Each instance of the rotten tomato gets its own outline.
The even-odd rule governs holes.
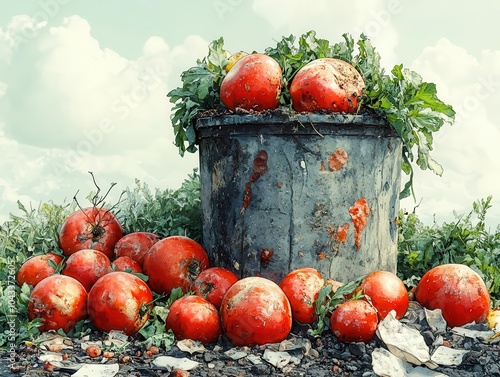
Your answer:
[[[63,258],[59,255],[51,253],[34,256],[24,262],[19,269],[16,275],[16,280],[19,286],[21,286],[25,283],[34,287],[43,279],[54,274],[56,270],[55,266],[62,262]]]
[[[159,294],[170,294],[173,288],[181,288],[184,293],[188,292],[196,278],[201,272],[209,267],[209,259],[205,250],[199,243],[188,237],[182,236],[169,236],[155,243],[148,252],[145,257],[143,267],[143,271],[149,278],[148,283],[153,291]]]
[[[87,316],[87,292],[81,283],[72,277],[57,274],[49,276],[42,280],[35,286],[30,295],[30,300],[28,303],[28,316],[30,321],[36,318],[42,318],[42,325],[38,328],[41,332],[61,329],[66,333],[73,329],[77,322],[84,320]]]
[[[72,277],[79,281],[85,288],[88,293],[97,280],[106,274],[112,271],[111,267],[111,263],[108,257],[103,253],[97,250],[91,249],[83,249],[71,254],[67,259],[64,267],[61,273],[64,275]]]
[[[174,335],[177,340],[189,339],[206,344],[216,342],[221,334],[220,318],[216,307],[210,302],[201,296],[193,295],[188,296],[184,296],[174,301],[170,307],[166,322],[166,330],[171,329]]]
[[[330,326],[333,333],[341,342],[368,342],[372,340],[378,327],[378,315],[376,310],[371,304],[364,300],[351,300],[340,304],[333,312],[330,318]]]
[[[324,280],[320,272],[314,268],[306,267],[293,270],[285,276],[279,285],[287,297],[290,303],[292,311],[293,319],[302,324],[312,324],[317,318],[315,311],[315,300],[318,298],[320,290],[324,284]]]
[[[219,309],[224,295],[227,291],[235,282],[239,280],[238,276],[233,272],[227,269],[220,267],[211,267],[203,271],[198,275],[193,284],[192,287],[193,292],[209,301],[218,309]]]
[[[151,290],[145,282],[133,274],[117,271],[105,275],[96,282],[88,294],[88,309],[89,317],[94,326],[102,331],[108,332],[112,330],[118,330],[123,332],[128,335],[134,335],[139,331],[149,318],[150,306],[153,299]]]
[[[292,313],[289,301],[284,293],[277,284],[265,278],[252,276],[239,280],[229,288],[224,297],[220,309],[221,321],[223,332],[234,346],[250,346],[281,342],[289,335],[292,325]]]
[[[59,245],[64,254],[68,256],[82,249],[94,249],[103,252],[108,258],[112,258],[115,245],[123,235],[122,227],[114,215],[108,209],[94,207],[90,207],[77,210],[68,216],[63,223],[59,233]]]
[[[444,318],[450,327],[462,326],[472,322],[481,323],[486,320],[490,307],[490,297],[489,292],[483,280],[478,273],[466,265],[458,264],[443,264],[435,267],[426,272],[422,277],[415,289],[415,300],[427,309],[441,309]]]
[[[154,233],[148,232],[133,232],[125,235],[116,242],[114,249],[114,254],[115,258],[118,258],[124,256],[128,257],[134,260],[142,267],[144,260],[145,255],[153,245],[157,242],[158,238]]]

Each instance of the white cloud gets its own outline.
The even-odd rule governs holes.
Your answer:
[[[434,213],[439,219],[453,220],[452,210],[467,214],[472,208],[472,202],[493,195],[493,208],[489,211],[491,224],[500,224],[500,184],[495,174],[500,170],[500,150],[497,145],[500,138],[500,125],[493,114],[498,114],[498,102],[500,98],[500,51],[484,51],[480,58],[473,57],[464,49],[445,39],[439,39],[435,45],[424,49],[422,53],[413,63],[411,68],[420,73],[426,81],[436,83],[439,97],[453,106],[457,113],[455,125],[451,126],[445,125],[435,138],[433,156],[446,169],[442,177],[435,176],[431,171],[422,172],[417,170],[415,178],[417,199],[423,198],[421,206],[416,211],[430,222]],[[411,200],[406,200],[401,204],[411,209],[414,204]]]
[[[10,87],[1,98],[0,133],[0,145],[6,157],[0,160],[3,205],[2,214],[16,209],[14,197],[34,202],[71,198],[79,188],[84,195],[93,189],[88,171],[93,171],[98,181],[110,179],[116,181],[121,190],[134,183],[134,179],[147,180],[150,187],[177,188],[198,163],[198,154],[187,154],[182,158],[173,144],[173,130],[169,118],[171,105],[166,96],[172,85],[180,85],[179,75],[188,64],[195,65],[196,59],[207,54],[207,42],[197,36],[188,36],[182,45],[170,47],[163,38],[154,36],[145,40],[141,56],[133,60],[127,59],[110,49],[102,47],[92,35],[90,24],[79,16],[71,16],[17,51],[13,49],[8,62],[5,58],[0,68],[0,89]]]
[[[403,5],[399,0],[387,1],[380,0],[368,2],[358,0],[344,3],[323,0],[315,1],[313,5],[307,0],[281,0],[270,2],[266,0],[254,0],[253,8],[255,12],[265,18],[277,29],[286,30],[285,35],[292,34],[297,36],[309,30],[316,30],[318,38],[327,39],[332,43],[341,42],[343,33],[349,33],[356,41],[362,33],[366,35],[380,54],[382,64],[389,69],[397,63],[394,48],[398,42],[398,35],[392,23],[393,18],[398,16],[403,11]]]

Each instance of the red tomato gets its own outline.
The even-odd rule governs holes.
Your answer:
[[[149,250],[157,241],[157,237],[154,233],[146,232],[134,232],[126,235],[119,239],[115,245],[114,250],[114,255],[116,259],[123,256],[129,257],[137,262],[142,267],[144,260],[145,255]]]
[[[247,277],[238,281],[229,288],[224,297],[220,309],[221,321],[223,332],[234,346],[250,346],[281,342],[289,335],[292,325],[292,314],[290,304],[286,296],[276,283],[261,277]]]
[[[211,267],[201,272],[195,280],[191,288],[193,292],[209,301],[218,309],[219,309],[224,295],[231,286],[239,279],[236,274],[229,270],[221,267]]]
[[[185,236],[170,236],[159,241],[153,245],[146,255],[144,260],[143,269],[144,273],[149,277],[148,283],[153,291],[160,294],[170,294],[173,288],[181,288],[184,293],[188,292],[199,273],[209,267],[209,261],[207,253],[201,245],[195,241]]]
[[[34,287],[42,280],[47,277],[53,275],[55,272],[55,268],[49,264],[50,259],[57,265],[64,259],[60,256],[52,253],[47,254],[39,255],[32,257],[24,262],[18,271],[16,276],[16,280],[19,286],[21,286],[25,283]]]
[[[36,318],[42,318],[42,326],[38,328],[41,332],[61,329],[66,333],[73,329],[77,322],[84,320],[87,316],[87,293],[82,284],[75,279],[64,275],[51,275],[38,283],[32,290],[28,304],[28,316],[30,321]]]
[[[134,335],[139,331],[149,318],[149,304],[153,301],[152,293],[147,284],[135,275],[129,273],[117,271],[105,275],[96,282],[88,294],[88,309],[89,317],[94,326],[103,331],[108,332],[112,330],[118,330],[123,332],[128,335]]]
[[[67,258],[65,265],[61,274],[72,277],[79,281],[85,288],[89,292],[93,285],[99,278],[112,271],[111,267],[111,263],[108,257],[103,253],[97,250],[91,249],[84,249],[78,251]]]
[[[123,236],[122,228],[114,215],[109,210],[92,207],[76,211],[67,217],[62,226],[59,235],[59,245],[65,255],[68,256],[82,249],[94,249],[103,252],[108,258],[112,258],[115,245],[119,239]]]
[[[289,90],[294,109],[298,112],[304,112],[327,111],[352,113],[358,110],[359,102],[358,98],[362,95],[362,91],[365,86],[363,78],[357,70],[350,64],[340,59],[326,58],[322,58],[311,61],[299,70],[292,80]]]
[[[409,303],[409,298],[407,289],[401,279],[395,274],[391,272],[379,270],[371,273],[363,279],[359,289],[361,290],[364,295],[368,296],[373,306],[377,309],[380,320],[384,319],[391,310],[395,310],[397,319],[401,319],[407,311]]]
[[[230,110],[234,110],[238,108],[249,110],[262,111],[268,109],[274,109],[278,107],[281,90],[282,75],[282,71],[278,63],[272,58],[266,55],[254,53],[241,57],[234,65],[223,79],[220,90],[220,97],[223,104]]]
[[[116,271],[123,271],[133,273],[142,273],[142,268],[139,263],[138,263],[129,257],[125,256],[123,256],[118,258],[113,261],[114,269]]]
[[[171,329],[177,340],[190,339],[195,341],[199,341],[203,344],[216,342],[221,334],[221,329],[219,313],[214,305],[202,297],[194,295],[195,296],[184,296],[178,299],[170,306],[168,315],[166,321],[166,330]]]
[[[378,325],[378,317],[376,309],[369,303],[364,300],[352,300],[340,304],[333,312],[330,319],[330,325],[333,333],[341,342],[368,342],[373,339]]]
[[[293,270],[285,276],[279,285],[287,297],[290,303],[293,315],[293,319],[303,324],[312,324],[317,318],[315,311],[315,301],[318,297],[320,290],[324,284],[324,280],[320,272],[313,268],[305,267]]]
[[[448,326],[453,327],[461,326],[474,321],[478,323],[484,322],[488,314],[490,306],[490,297],[489,292],[482,278],[476,272],[466,265],[456,264],[444,264],[433,268],[425,273],[417,285],[415,291],[415,300],[423,306],[429,309],[441,309],[443,317],[447,322]]]

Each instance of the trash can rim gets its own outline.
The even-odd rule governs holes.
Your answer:
[[[236,114],[228,114],[212,116],[203,116],[197,119],[196,124],[196,128],[203,127],[233,125],[265,125],[274,124],[278,125],[291,124],[322,124],[355,125],[378,126],[389,126],[387,120],[383,117],[372,114],[354,114],[334,113],[330,114],[308,113],[295,113],[297,114],[278,112],[266,112],[257,114],[246,114],[242,115]]]

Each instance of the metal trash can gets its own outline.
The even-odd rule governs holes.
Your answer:
[[[289,272],[296,268],[307,266],[318,269],[324,277],[346,282],[378,269],[396,272],[397,256],[397,219],[400,189],[402,141],[384,119],[370,115],[319,114],[295,115],[280,111],[261,114],[225,115],[197,119],[196,127],[199,149],[203,234],[202,243],[209,254],[211,265],[229,268],[243,277],[256,275],[266,277],[278,283]]]

